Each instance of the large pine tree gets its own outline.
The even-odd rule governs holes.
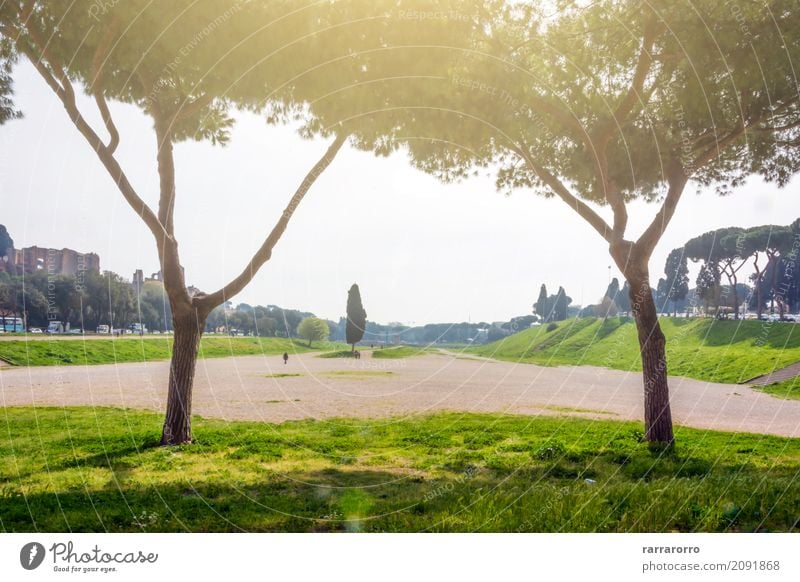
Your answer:
[[[689,281],[687,259],[683,248],[679,247],[670,252],[665,263],[665,269],[667,288],[667,297],[672,303],[674,316],[677,316],[677,304],[688,296],[689,288]]]

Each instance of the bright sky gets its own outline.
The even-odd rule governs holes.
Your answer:
[[[448,186],[411,168],[401,154],[385,160],[345,148],[308,194],[273,254],[251,285],[233,301],[298,308],[335,320],[344,313],[348,286],[357,281],[369,319],[380,322],[398,321],[411,325],[433,322],[506,320],[529,312],[543,281],[552,294],[560,284],[580,305],[597,301],[606,289],[611,263],[604,241],[561,201],[541,199],[521,190],[508,198],[496,192],[491,179],[483,177]],[[26,118],[0,127],[0,223],[7,225],[17,247],[35,245],[98,252],[103,267],[129,278],[137,267],[149,274],[159,269],[153,237],[123,199],[86,142],[69,121],[62,107],[30,65],[22,64],[15,70],[17,101]],[[177,190],[176,227],[188,283],[212,292],[241,270],[265,237],[303,177],[326,149],[327,143],[302,141],[290,128],[270,128],[258,117],[242,114],[234,128],[230,145],[222,149],[206,143],[183,143],[176,146]],[[656,283],[669,250],[710,229],[734,225],[787,224],[800,215],[797,181],[782,191],[755,180],[724,200],[707,191],[697,196],[691,183],[651,263],[652,282]],[[134,107],[111,104],[122,138],[117,157],[138,192],[155,207],[157,192],[155,137],[148,119]],[[657,208],[639,202],[630,209],[630,229],[639,232],[651,219]],[[83,96],[79,105],[98,122],[93,101]]]

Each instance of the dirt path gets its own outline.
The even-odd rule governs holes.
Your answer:
[[[743,384],[756,385],[764,386],[790,379],[800,376],[800,361],[791,365],[773,371],[767,374],[751,379]]]
[[[293,419],[339,417],[381,417],[427,413],[440,410],[539,415],[565,414],[591,418],[642,419],[642,383],[640,372],[631,373],[592,367],[545,367],[464,357],[457,354],[430,355],[398,360],[375,360],[366,355],[360,360],[318,358],[317,354],[293,355],[285,366],[279,356],[251,356],[199,361],[193,408],[196,414],[210,417],[278,422]],[[0,405],[75,405],[121,406],[161,411],[164,407],[168,362],[159,363],[12,369],[0,370]],[[794,436],[800,436],[800,401],[781,400],[743,386],[710,383],[682,378],[671,378],[671,391],[674,421],[679,424],[703,428]]]

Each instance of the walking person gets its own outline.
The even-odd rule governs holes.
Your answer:
[[[287,352],[284,352],[283,356],[284,364],[286,365],[288,362],[289,356]]]

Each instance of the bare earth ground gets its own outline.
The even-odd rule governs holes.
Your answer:
[[[455,354],[432,355],[396,360],[371,359],[367,352],[360,361],[345,359],[325,359],[311,353],[291,356],[288,366],[277,356],[253,356],[199,360],[194,395],[194,414],[232,420],[282,421],[295,419],[341,417],[381,417],[422,414],[441,410],[536,415],[568,415],[608,419],[642,419],[642,374],[591,367],[544,367],[487,360]],[[0,371],[0,404],[5,406],[26,405],[84,405],[129,407],[163,411],[165,404],[168,361],[117,365],[26,368],[6,368]],[[673,417],[677,424],[702,428],[800,437],[800,401],[781,400],[740,385],[727,385],[673,377],[670,382]],[[300,374],[287,377],[269,377],[278,374]]]

